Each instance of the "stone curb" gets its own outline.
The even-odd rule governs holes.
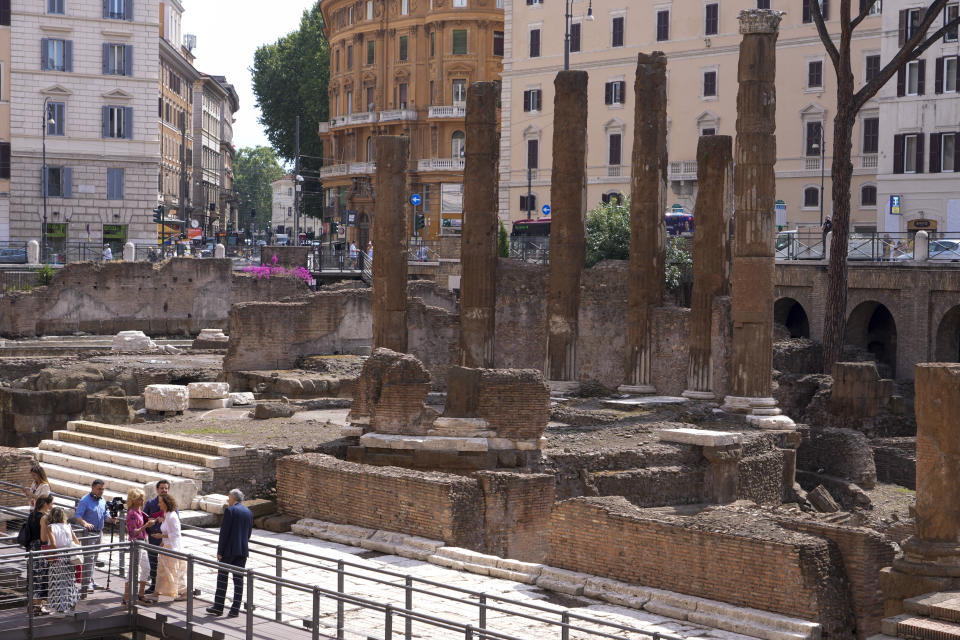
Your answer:
[[[611,579],[549,566],[493,556],[458,547],[445,546],[443,542],[399,533],[309,519],[302,519],[290,527],[293,533],[428,562],[461,571],[535,585],[543,589],[574,596],[583,596],[621,606],[647,611],[651,613],[765,640],[820,640],[822,627],[819,623],[660,589],[630,584]]]

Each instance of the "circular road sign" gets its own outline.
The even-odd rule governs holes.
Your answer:
[[[551,213],[551,209],[550,205],[546,204],[545,203],[542,207],[542,214],[545,216],[549,216]]]
[[[417,206],[420,204],[422,200],[420,195],[415,193],[410,196],[410,203],[415,206]]]

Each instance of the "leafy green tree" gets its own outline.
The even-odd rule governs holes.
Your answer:
[[[620,202],[613,200],[607,203],[603,203],[587,213],[586,224],[586,264],[588,268],[605,259],[616,259],[625,260],[629,258],[630,235],[630,203],[628,198]]]
[[[285,173],[279,162],[275,152],[271,147],[259,146],[241,148],[236,153],[234,161],[235,187],[240,196],[239,219],[241,228],[247,229],[251,221],[250,214],[251,210],[256,209],[255,225],[261,229],[268,227],[271,219],[272,197],[271,182],[281,178]]]
[[[669,237],[666,249],[665,271],[666,287],[670,293],[676,293],[683,285],[692,285],[693,273],[693,259],[691,249],[692,242],[688,242],[687,238],[681,237]]]
[[[323,163],[323,150],[318,133],[318,125],[329,119],[327,90],[329,78],[329,46],[323,30],[323,20],[318,1],[312,8],[304,12],[298,29],[280,38],[274,43],[261,46],[256,50],[252,69],[253,89],[261,114],[259,120],[264,127],[268,139],[280,158],[292,163],[296,154],[296,116],[300,116],[300,134],[301,174],[304,178],[302,211],[305,215],[319,217],[322,211],[319,177],[319,169]]]
[[[499,257],[509,258],[510,254],[510,250],[508,236],[506,229],[502,221],[499,222],[498,239],[498,243],[497,245]]]

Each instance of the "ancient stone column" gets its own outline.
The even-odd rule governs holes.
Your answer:
[[[697,155],[698,190],[696,204],[696,231],[694,235],[693,256],[694,277],[690,321],[688,384],[684,396],[697,399],[714,399],[712,352],[712,322],[714,302],[717,297],[728,295],[730,268],[728,258],[729,222],[731,214],[731,200],[732,139],[728,136],[704,136],[699,139]]]
[[[373,349],[384,348],[403,353],[407,351],[407,261],[406,186],[409,138],[401,136],[379,136],[376,141],[376,196],[373,235],[374,252],[372,269]]]
[[[736,159],[734,185],[736,219],[732,273],[732,296],[733,344],[730,376],[732,393],[725,398],[724,409],[748,413],[749,423],[768,428],[795,428],[793,421],[781,415],[772,396],[772,345],[775,251],[775,184],[776,140],[775,136],[776,94],[775,84],[776,44],[781,13],[770,10],[749,9],[741,11],[739,16],[742,39],[739,56],[738,77]]]
[[[626,393],[655,393],[651,378],[652,328],[653,310],[662,304],[665,288],[665,213],[667,188],[666,103],[666,57],[661,51],[648,54],[638,53],[635,84],[635,120],[631,178],[631,229],[627,315],[626,383],[619,390]]]
[[[474,368],[492,368],[494,364],[495,303],[496,283],[498,216],[498,179],[499,147],[498,116],[499,84],[492,82],[476,82],[471,84],[467,94],[466,129],[466,145],[463,196],[464,205],[461,250],[462,269],[460,319],[460,361],[463,366]]]
[[[555,78],[555,93],[553,147],[553,159],[550,194],[552,210],[550,259],[550,281],[547,307],[548,339],[546,374],[550,381],[573,381],[576,377],[576,345],[581,276],[585,260],[585,179],[588,75],[583,71],[560,71]]]

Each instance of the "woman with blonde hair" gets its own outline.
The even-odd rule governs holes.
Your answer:
[[[144,492],[138,488],[133,488],[128,491],[126,504],[127,504],[126,526],[129,541],[137,540],[143,543],[131,560],[137,563],[138,571],[138,600],[142,603],[147,603],[144,593],[150,578],[150,567],[147,554],[147,529],[155,524],[155,520],[147,518],[142,509],[145,501]],[[122,605],[126,606],[127,600],[131,593],[131,586],[128,580],[125,586]]]
[[[65,613],[75,608],[79,599],[79,593],[75,578],[76,572],[68,554],[62,553],[49,559],[49,571],[48,604],[50,608],[59,613]],[[80,543],[66,519],[63,509],[59,507],[53,507],[47,516],[47,529],[46,542],[52,549],[65,550],[74,546],[78,547],[79,552]]]
[[[160,553],[158,559],[156,589],[156,595],[171,596],[176,600],[185,600],[187,596],[186,589],[186,560]],[[158,505],[162,513],[161,534],[164,549],[178,552],[182,552],[181,525],[176,501],[171,494],[160,495]]]

